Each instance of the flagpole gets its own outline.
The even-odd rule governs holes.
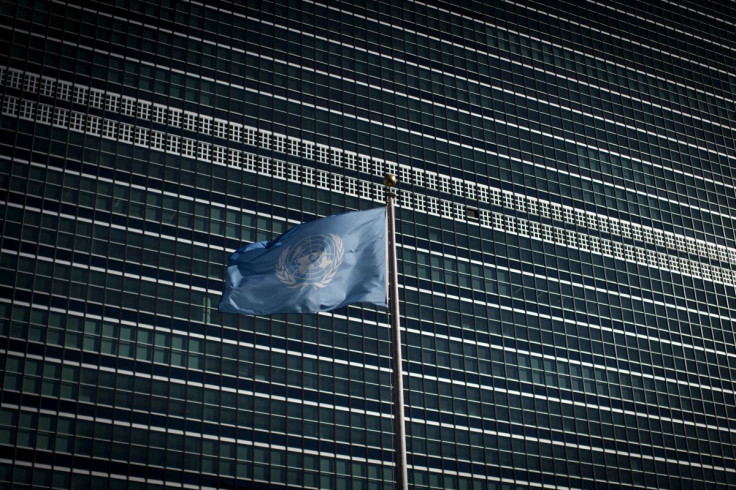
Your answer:
[[[394,174],[387,174],[384,178],[384,184],[386,188],[386,199],[388,234],[389,295],[389,312],[392,342],[391,348],[392,360],[393,401],[394,411],[394,471],[395,489],[408,490],[406,443],[404,407],[402,347],[400,325],[398,289],[398,276],[395,231],[395,219],[394,200],[396,196],[392,189],[397,184],[398,180]]]

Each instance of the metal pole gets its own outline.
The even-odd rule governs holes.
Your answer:
[[[391,328],[392,346],[391,344],[394,418],[394,471],[395,489],[400,490],[408,490],[406,443],[404,407],[402,347],[400,325],[398,287],[398,276],[395,233],[395,218],[394,201],[395,195],[391,189],[397,182],[397,178],[393,174],[389,174],[383,179],[386,186],[386,199],[388,232],[389,297],[389,312]]]

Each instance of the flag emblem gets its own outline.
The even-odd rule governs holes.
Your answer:
[[[343,241],[338,235],[330,234],[328,235],[313,235],[305,238],[293,246],[287,247],[281,254],[275,269],[276,275],[280,281],[290,288],[302,288],[306,287],[323,288],[329,285],[342,264],[344,253]]]

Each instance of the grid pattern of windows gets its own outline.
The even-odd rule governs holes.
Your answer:
[[[736,487],[736,301],[736,206],[733,47],[727,44],[736,16],[732,7],[674,1],[645,7],[621,2],[445,2],[300,3],[274,0],[176,5],[153,0],[141,6],[116,2],[34,2],[0,8],[0,20],[9,32],[0,43],[0,373],[0,484],[17,488],[103,488],[232,487],[388,489],[393,487],[390,343],[385,309],[357,305],[320,315],[235,316],[216,311],[228,254],[245,243],[271,239],[301,221],[384,202],[383,174],[397,174],[399,254],[410,487],[415,488],[615,488]]]

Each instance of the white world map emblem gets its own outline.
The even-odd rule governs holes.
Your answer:
[[[324,288],[332,281],[342,262],[344,253],[343,242],[339,236],[332,234],[328,235],[313,235],[305,238],[292,246],[286,247],[280,256],[275,269],[276,276],[286,285],[291,288],[302,288],[307,287]]]

